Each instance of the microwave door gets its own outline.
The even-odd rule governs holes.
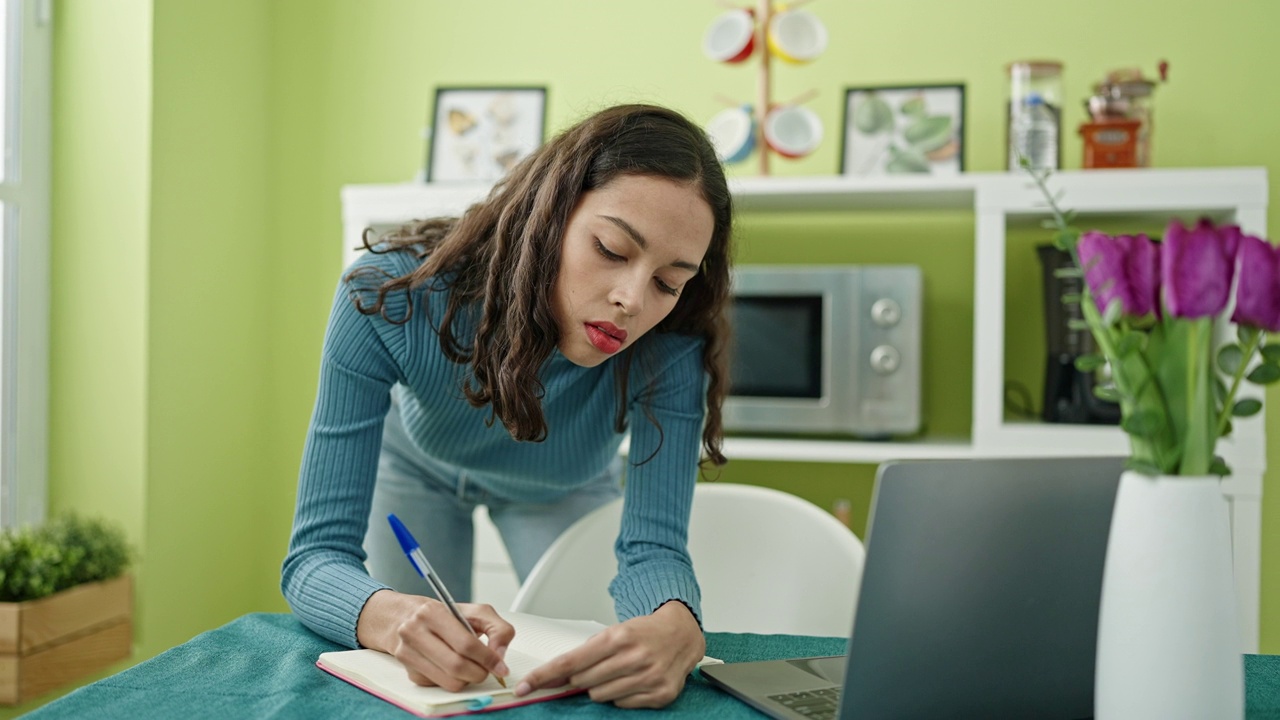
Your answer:
[[[786,433],[830,433],[838,426],[830,400],[832,301],[829,293],[792,291],[786,294],[741,294],[734,298],[734,339],[731,358],[730,396],[725,405],[726,428],[739,430]]]

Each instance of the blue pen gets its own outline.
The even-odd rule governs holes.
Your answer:
[[[388,520],[399,543],[409,560],[419,575],[426,579],[435,593],[451,612],[475,638],[479,636],[460,611],[451,595],[422,552],[419,544],[402,522],[393,514],[388,514]],[[494,674],[495,678],[502,687],[507,687],[504,679]]]

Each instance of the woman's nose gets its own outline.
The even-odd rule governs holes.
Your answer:
[[[626,316],[636,316],[643,310],[643,283],[629,279],[615,286],[612,295],[613,304],[621,310]]]

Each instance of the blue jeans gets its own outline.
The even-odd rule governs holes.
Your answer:
[[[484,504],[500,533],[519,580],[523,582],[540,557],[560,533],[585,514],[621,495],[622,460],[616,457],[603,474],[551,503],[514,503],[490,496],[488,492],[471,481],[466,470],[427,456],[415,447],[401,424],[398,405],[393,403],[386,419],[376,483],[364,548],[367,555],[366,566],[371,576],[401,592],[435,597],[425,580],[416,574],[397,542],[386,519],[393,512],[414,534],[429,562],[457,602],[471,601],[474,534],[472,518],[476,506]]]

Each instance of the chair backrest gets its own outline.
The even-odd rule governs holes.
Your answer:
[[[794,495],[766,488],[720,482],[696,485],[689,529],[689,550],[702,592],[702,618],[705,631],[833,636],[850,636],[865,553],[861,542],[850,530],[824,510]],[[618,569],[612,549],[620,526],[621,499],[599,508],[571,525],[547,550],[518,591],[511,610],[557,617],[592,619],[609,625],[616,622],[613,601],[606,589]]]

